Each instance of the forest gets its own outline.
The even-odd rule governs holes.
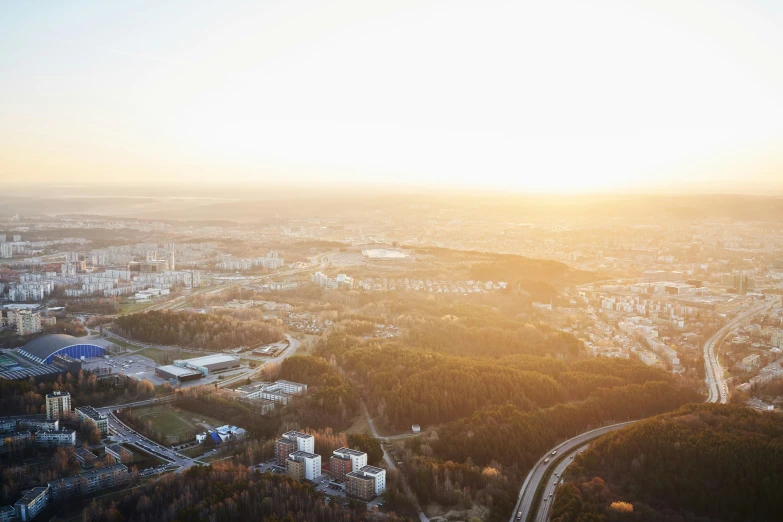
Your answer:
[[[32,378],[25,380],[0,380],[0,411],[3,415],[36,414],[45,413],[45,395],[54,391],[70,392],[73,406],[89,405],[97,407],[151,398],[155,396],[155,388],[150,381],[135,379],[121,375],[116,375],[110,379],[98,379],[95,375],[88,372],[80,372],[76,375],[67,374],[52,381],[43,381]]]
[[[656,522],[673,520],[692,521],[717,521],[778,520],[783,511],[783,419],[778,414],[755,411],[743,406],[712,404],[689,404],[674,412],[651,418],[602,437],[577,458],[567,473],[568,482],[558,489],[553,506],[553,522],[636,520]]]
[[[95,500],[85,509],[83,520],[90,522],[198,522],[202,521],[223,522],[263,521],[272,522],[357,522],[371,518],[361,503],[345,508],[335,502],[326,503],[323,497],[315,493],[311,485],[295,480],[283,475],[265,474],[249,471],[248,467],[214,461],[210,467],[195,466],[180,474],[167,474],[158,481],[152,482],[128,492],[117,500]],[[387,519],[392,522],[400,519],[393,513]]]
[[[142,313],[120,316],[116,320],[117,333],[132,339],[147,343],[163,345],[174,345],[182,347],[194,347],[216,351],[220,351],[241,346],[252,347],[279,341],[283,338],[283,332],[278,328],[260,320],[240,321],[224,315],[204,314],[192,314],[184,312],[158,311],[149,311]]]

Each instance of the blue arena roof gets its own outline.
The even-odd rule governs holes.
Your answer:
[[[80,341],[80,339],[73,336],[62,334],[54,334],[40,337],[33,340],[28,343],[23,347],[19,349],[19,353],[27,358],[40,363],[51,364],[52,358],[55,354],[66,355],[78,359],[83,356],[88,358],[103,356],[105,352],[103,347],[87,342]]]

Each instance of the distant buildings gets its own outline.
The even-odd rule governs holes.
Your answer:
[[[285,405],[289,403],[293,396],[304,395],[307,390],[307,385],[284,380],[280,380],[273,383],[263,382],[254,383],[240,387],[236,391],[243,395],[242,399],[255,400],[266,400]]]
[[[71,398],[68,392],[55,391],[46,395],[46,420],[59,420],[64,418],[70,416],[72,410],[71,405]]]
[[[751,354],[744,358],[743,359],[741,365],[744,371],[751,371],[760,367],[761,365],[761,358],[759,354]]]

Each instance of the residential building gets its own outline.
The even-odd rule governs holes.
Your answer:
[[[365,466],[357,470],[351,472],[346,475],[348,482],[348,486],[347,490],[349,494],[366,500],[369,500],[381,494],[385,491],[386,481],[386,473],[384,469],[373,466]]]
[[[119,444],[112,444],[105,447],[105,454],[113,458],[115,462],[124,464],[132,462],[133,458],[132,452],[127,449]]]
[[[2,242],[0,245],[0,258],[13,258],[13,248],[11,243],[6,242]]]
[[[307,480],[316,480],[321,474],[321,456],[307,451],[297,451],[290,454],[286,462],[286,467],[289,471],[289,475],[300,480],[303,478]]]
[[[97,457],[95,454],[83,447],[75,448],[74,457],[77,462],[83,467],[87,468],[92,467]]]
[[[41,430],[35,433],[35,444],[43,446],[74,446],[76,443],[76,434],[75,430],[66,430],[68,429],[60,431],[48,430]]]
[[[291,452],[302,451],[309,453],[314,453],[314,436],[295,431],[290,431],[283,434],[281,439],[277,440],[275,453],[277,464],[285,467],[287,459]]]
[[[132,476],[125,465],[121,464],[116,464],[86,471],[74,476],[57,479],[48,483],[51,493],[51,497],[53,501],[57,501],[75,496],[86,495],[101,490],[109,489],[127,484],[131,480]]]
[[[334,480],[341,482],[345,480],[346,474],[359,469],[367,465],[367,454],[360,451],[348,448],[339,448],[333,452],[330,462],[332,473]]]
[[[107,416],[99,412],[90,406],[82,406],[75,409],[79,422],[93,422],[99,429],[102,437],[108,436],[108,420]]]
[[[71,398],[68,392],[55,391],[46,395],[46,420],[58,420],[71,415]]]
[[[761,366],[761,358],[759,354],[752,354],[742,359],[741,367],[746,371],[751,371]]]
[[[0,522],[12,522],[17,520],[16,512],[13,506],[8,505],[6,506],[0,506]]]
[[[32,440],[32,436],[30,431],[16,431],[11,433],[5,434],[0,438],[0,448],[8,444],[15,446],[22,446],[30,444]]]
[[[29,335],[35,333],[41,332],[41,318],[39,312],[29,311],[19,311],[17,317],[17,321],[16,325],[17,329],[17,334],[21,336]]]
[[[33,519],[48,504],[50,492],[50,488],[48,486],[44,487],[37,487],[30,490],[19,500],[13,505],[18,518],[22,521],[28,521]]]
[[[0,433],[12,432],[16,430],[17,426],[16,419],[12,418],[4,418],[0,420]]]

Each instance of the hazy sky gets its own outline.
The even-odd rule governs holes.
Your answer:
[[[475,1],[336,0],[162,1],[0,1],[0,182],[208,183],[254,182],[425,184],[536,191],[685,190],[783,191],[783,2],[752,0],[734,2],[677,0]]]

